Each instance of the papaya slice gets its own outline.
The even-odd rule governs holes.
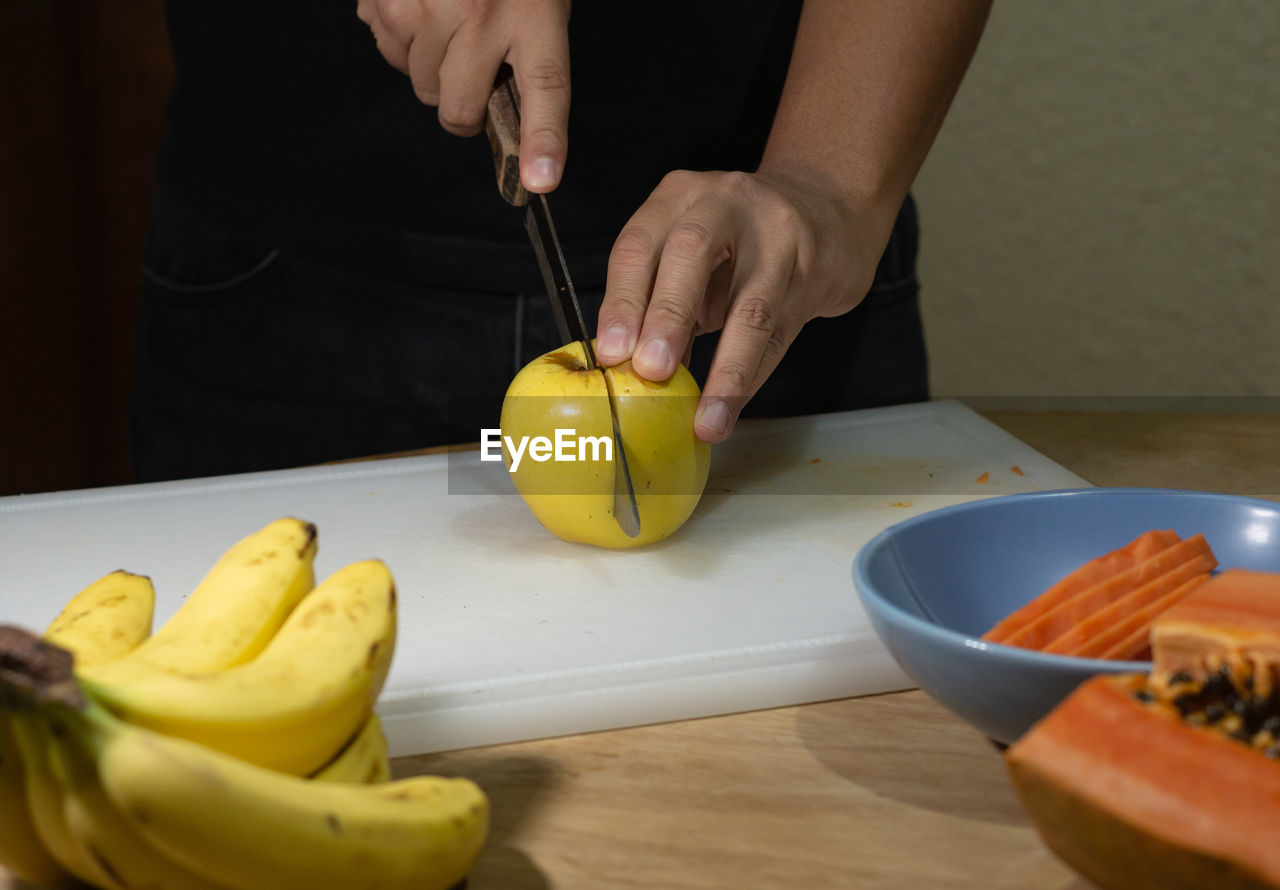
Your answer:
[[[1044,613],[1034,621],[1008,637],[1005,644],[1044,650],[1071,632],[1053,652],[1069,652],[1123,613],[1124,609],[1120,606],[1097,622],[1089,622],[1090,617],[1134,592],[1141,591],[1137,608],[1146,601],[1147,597],[1163,595],[1194,575],[1211,570],[1217,565],[1202,534],[1179,542],[1111,577],[1085,589]]]
[[[1006,642],[1015,634],[1058,606],[1066,602],[1085,590],[1129,570],[1179,542],[1181,538],[1171,530],[1152,530],[1141,535],[1124,546],[1087,562],[1067,575],[1037,597],[996,624],[981,638],[993,642]]]
[[[1280,673],[1280,574],[1230,568],[1216,575],[1153,623],[1150,636],[1156,674],[1160,676],[1188,673],[1195,677],[1203,677],[1226,668],[1234,677],[1248,677],[1259,695],[1268,695],[1279,687]]]
[[[1071,654],[1083,657],[1091,657],[1111,660],[1135,660],[1141,658],[1149,658],[1150,653],[1149,638],[1150,630],[1155,619],[1178,603],[1212,576],[1206,573],[1195,576],[1156,601],[1132,613],[1111,628],[1096,636],[1086,645]]]
[[[1218,565],[1203,536],[1198,535],[1173,547],[1132,571],[1087,591],[1051,614],[1059,625],[1067,625],[1067,629],[1041,648],[1046,652],[1094,657],[1129,631],[1121,630],[1132,615],[1181,588],[1193,577],[1201,581]],[[1169,561],[1176,560],[1166,571],[1160,571]],[[1182,590],[1184,596],[1194,588]],[[1177,599],[1167,603],[1171,607]],[[1126,591],[1128,584],[1135,585]]]
[[[1231,569],[1204,581],[1152,623],[1153,669],[1149,675],[1096,676],[1082,684],[1006,751],[1006,764],[1017,793],[1042,839],[1057,855],[1104,890],[1275,890],[1280,887],[1280,845],[1273,840],[1280,807],[1280,684],[1274,683],[1280,640],[1280,575]]]
[[[1265,728],[1252,735],[1238,725],[1232,733],[1211,728],[1238,709],[1225,706],[1233,698],[1217,683],[1218,698],[1205,694],[1210,682],[1190,690],[1174,684],[1177,695],[1162,699],[1152,693],[1145,675],[1097,676],[1085,682],[1006,752],[1006,763],[1012,783],[1040,836],[1054,853],[1103,890],[1257,890],[1280,887],[1280,850],[1274,831],[1280,788],[1280,748]],[[1280,720],[1280,701],[1274,696],[1264,699],[1235,690],[1234,701],[1247,700],[1246,710],[1264,723],[1273,716]]]

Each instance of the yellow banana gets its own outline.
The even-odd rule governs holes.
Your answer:
[[[374,712],[356,735],[351,739],[333,759],[310,776],[314,781],[337,783],[375,784],[390,780],[391,774],[387,741],[378,715]]]
[[[66,872],[83,881],[101,888],[114,888],[110,874],[76,842],[67,824],[58,783],[50,760],[47,739],[37,712],[32,705],[19,711],[11,710],[4,712],[19,750],[25,779],[26,802],[32,825],[44,848]]]
[[[40,712],[36,726],[51,767],[52,778],[60,796],[67,841],[75,847],[73,857],[92,860],[109,879],[105,890],[131,890],[138,887],[153,890],[227,890],[165,856],[136,832],[106,794],[99,781],[97,764],[93,753],[83,744],[83,736],[66,731],[51,731],[44,714]],[[62,729],[55,715],[52,725]]]
[[[121,661],[192,673],[217,670],[249,661],[261,652],[293,609],[314,584],[313,565],[316,549],[316,529],[312,524],[286,517],[273,522],[233,545],[213,566],[174,615],[146,641],[124,657]]]
[[[13,717],[8,710],[0,711],[0,862],[19,878],[36,886],[54,888],[74,886],[76,879],[51,853],[37,830],[31,808],[27,798],[28,768],[20,750],[15,730],[11,725]]]
[[[309,775],[327,763],[368,719],[389,669],[396,638],[396,601],[393,577],[381,561],[367,560],[344,567],[315,588],[290,615],[264,650],[250,662],[213,673],[168,674],[129,658],[79,671],[80,680],[93,697],[130,723],[200,743],[261,766],[299,776]]]
[[[151,580],[145,576],[117,570],[94,582],[72,598],[44,632],[45,639],[73,652],[77,666],[109,662],[125,655],[134,649],[150,635],[153,621],[155,596]]]
[[[482,791],[469,780],[419,776],[375,785],[319,783],[266,770],[193,743],[155,733],[119,720],[92,703],[81,709],[59,706],[54,727],[80,736],[94,754],[102,786],[131,828],[183,866],[217,883],[243,890],[311,890],[320,886],[352,890],[444,890],[464,879],[483,845],[488,825],[488,803]]]
[[[128,653],[150,634],[154,610],[154,591],[148,578],[121,570],[107,574],[71,598],[46,631],[45,639],[73,652],[77,664],[104,663]],[[0,711],[0,863],[24,880],[41,887],[63,887],[77,883],[76,878],[65,869],[40,838],[28,800],[27,777],[12,720],[23,719],[20,714]],[[36,788],[35,793],[52,801],[52,791]],[[55,817],[51,813],[45,817],[46,824]]]

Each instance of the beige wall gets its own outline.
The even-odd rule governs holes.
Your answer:
[[[922,212],[921,279],[935,396],[1280,396],[1280,4],[1272,0],[1070,0],[996,0],[986,36],[915,190]],[[1280,398],[1255,403],[1274,411]]]

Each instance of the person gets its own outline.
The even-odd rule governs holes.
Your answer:
[[[395,0],[172,3],[166,16],[176,69],[147,245],[131,424],[136,478],[144,481],[252,471],[477,440],[481,428],[495,426],[505,387],[522,364],[559,345],[539,272],[518,212],[500,199],[483,126],[487,97],[501,63],[511,64],[522,100],[521,176],[529,191],[547,193],[602,364],[631,360],[638,374],[661,381],[684,359],[703,386],[694,432],[711,443],[727,438],[739,417],[814,413],[922,400],[929,392],[915,272],[917,217],[909,192],[983,32],[990,0],[784,0],[617,3],[557,0]]]

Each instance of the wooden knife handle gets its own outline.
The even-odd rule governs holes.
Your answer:
[[[526,205],[529,197],[521,182],[519,162],[520,146],[520,124],[519,95],[511,66],[502,64],[487,106],[486,130],[492,150],[499,193],[512,206]]]

